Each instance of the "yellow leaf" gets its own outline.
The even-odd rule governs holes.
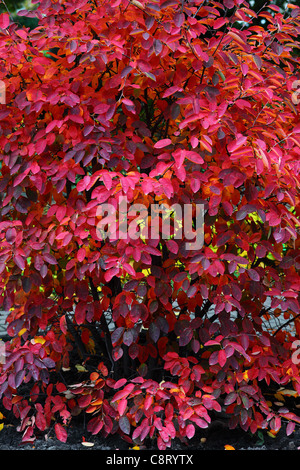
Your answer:
[[[88,370],[83,366],[79,364],[76,364],[75,366],[79,373],[80,372],[88,372]]]
[[[294,390],[284,389],[285,390],[280,390],[280,393],[283,395],[292,396],[296,396],[297,394],[298,393]]]
[[[22,328],[18,333],[18,336],[22,336],[27,330],[26,328]]]
[[[283,401],[285,400],[281,393],[279,392],[275,394],[274,397],[279,401]]]
[[[224,446],[225,450],[234,450],[236,449],[232,446],[230,445],[226,445]]]
[[[244,380],[248,381],[249,379],[248,374],[248,370],[246,370],[243,374],[243,376]]]
[[[103,401],[100,397],[99,399],[95,399],[97,400],[91,402],[91,405],[94,406],[100,405],[104,402]]]
[[[140,450],[140,447],[137,445],[133,447],[132,446],[131,450]]]
[[[0,431],[3,429],[4,425],[4,423],[1,423],[0,426]]]
[[[92,341],[94,340],[90,338],[87,346],[88,350],[92,355],[96,354],[95,345],[94,341]]]
[[[37,336],[33,338],[32,342],[35,344],[37,344],[38,343],[43,345],[45,342],[46,341],[44,337],[40,336]]]
[[[4,419],[4,417],[2,413],[0,411],[0,419]]]
[[[276,434],[275,436],[272,431],[268,431],[267,433],[270,437],[275,438],[276,438]]]

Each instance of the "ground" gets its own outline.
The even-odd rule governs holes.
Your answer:
[[[266,433],[261,433],[260,436],[253,436],[240,430],[228,430],[221,422],[217,422],[208,430],[202,430],[198,433],[188,442],[188,446],[178,441],[175,441],[171,450],[178,451],[221,450],[225,450],[225,446],[229,445],[233,447],[237,450],[300,450],[300,428],[296,428],[295,432],[291,436],[287,436],[283,428],[274,439]],[[76,422],[69,428],[67,442],[63,443],[57,440],[54,433],[54,430],[50,431],[48,439],[41,437],[37,439],[31,444],[21,444],[21,433],[17,432],[15,425],[9,424],[5,425],[0,433],[0,450],[99,450],[109,451],[126,450],[132,449],[133,445],[127,443],[117,435],[109,436],[105,438],[100,435],[93,436],[87,432],[83,422]],[[91,446],[85,446],[81,443],[84,441],[94,444]],[[148,446],[148,449],[155,451],[157,448]]]

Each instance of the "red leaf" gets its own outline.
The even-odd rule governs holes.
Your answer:
[[[294,429],[295,429],[295,425],[296,423],[291,421],[287,424],[286,431],[287,436],[288,436],[293,433]]]
[[[88,432],[90,432],[94,435],[98,434],[102,428],[104,424],[102,419],[98,416],[91,419],[88,424],[87,427]]]
[[[94,113],[97,114],[105,114],[108,110],[110,106],[106,103],[101,103],[97,105],[96,106],[94,109]]]
[[[90,403],[92,399],[91,393],[87,395],[83,395],[78,398],[78,406],[81,408],[86,408]]]
[[[77,253],[77,258],[79,262],[81,262],[85,259],[86,253],[86,249],[83,247],[79,249]]]
[[[195,428],[193,424],[188,424],[186,428],[186,436],[190,439],[194,436],[195,432]]]
[[[1,29],[5,29],[9,26],[10,22],[10,19],[8,14],[6,13],[4,13],[0,15],[0,27]]]
[[[44,431],[46,428],[46,419],[43,413],[42,412],[38,412],[36,415],[35,421],[36,425],[40,431]]]
[[[56,212],[56,217],[59,222],[61,222],[65,216],[66,214],[66,206],[62,206],[58,207],[58,208]]]
[[[218,362],[222,368],[225,364],[227,360],[227,357],[225,351],[221,349],[218,353]]]
[[[16,29],[16,34],[20,37],[25,40],[27,39],[27,32],[24,30],[18,29],[17,31]]]
[[[34,432],[33,426],[28,426],[25,431],[22,437],[22,443],[29,443],[34,442],[35,438],[33,435],[33,430]]]
[[[177,254],[178,252],[179,247],[178,246],[177,242],[173,240],[167,240],[166,243],[167,247],[171,253]]]
[[[177,12],[176,12],[174,16],[174,22],[177,27],[180,28],[184,22],[185,17],[183,13]]]
[[[102,179],[107,190],[110,190],[112,186],[112,178],[109,172],[105,172],[104,174],[103,172]]]
[[[118,411],[121,417],[123,415],[127,407],[127,401],[124,397],[123,400],[122,398],[118,404]]]
[[[55,265],[57,264],[57,262],[56,258],[52,255],[48,253],[47,253],[43,254],[43,256],[44,260],[50,264]]]
[[[46,130],[45,129],[46,134],[51,132],[56,126],[57,124],[57,122],[58,121],[54,120],[52,121],[47,125]]]
[[[219,18],[215,20],[213,24],[213,29],[218,29],[224,25],[224,24],[228,22],[228,18]]]
[[[24,258],[20,255],[16,254],[18,255],[15,255],[13,259],[14,259],[14,261],[19,268],[23,271],[25,268],[25,262]]]
[[[123,387],[127,382],[127,379],[123,378],[121,379],[120,379],[115,383],[113,388],[116,389]]]
[[[155,148],[159,149],[167,146],[172,144],[172,143],[171,139],[162,139],[155,143],[154,148]]]
[[[234,233],[233,231],[227,231],[229,232],[225,232],[217,237],[216,244],[216,246],[220,247],[221,246],[226,244],[231,238]]]
[[[137,358],[139,354],[139,346],[136,344],[131,344],[129,348],[129,355],[133,360]]]
[[[124,389],[117,392],[116,393],[111,401],[111,403],[113,403],[117,401],[127,397],[130,393],[130,388],[129,391],[125,388]]]
[[[108,282],[116,275],[119,273],[120,269],[118,267],[114,267],[106,271],[104,277],[105,277],[105,281]]]
[[[58,440],[65,443],[67,440],[67,433],[66,429],[61,425],[62,424],[56,423],[54,429],[55,427],[55,433]]]
[[[201,164],[204,163],[204,159],[196,152],[192,151],[185,151],[184,154],[187,159],[197,164]]]
[[[17,234],[17,232],[15,228],[9,228],[8,230],[7,228],[6,234],[6,238],[7,242],[11,244],[12,243],[15,241]]]
[[[75,312],[75,318],[77,325],[80,325],[84,323],[86,315],[86,305],[84,302],[80,302],[76,305]]]
[[[127,98],[123,98],[122,102],[129,107],[133,107],[134,106],[134,102],[131,100]]]

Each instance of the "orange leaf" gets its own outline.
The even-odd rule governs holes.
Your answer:
[[[96,381],[98,379],[99,375],[97,372],[92,372],[90,375],[90,380],[92,381]]]

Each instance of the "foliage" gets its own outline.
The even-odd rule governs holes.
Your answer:
[[[19,419],[23,442],[32,442],[37,432],[48,432],[54,419],[57,439],[67,440],[67,426],[74,415],[87,413],[90,433],[118,433],[137,446],[151,438],[161,450],[171,445],[173,438],[190,439],[198,428],[206,428],[216,414],[226,411],[231,428],[238,426],[253,433],[266,427],[276,433],[285,421],[289,435],[300,419],[284,406],[275,409],[264,394],[264,386],[288,387],[297,397],[300,393],[299,365],[291,357],[293,341],[299,337],[299,154],[300,144],[299,103],[292,97],[295,81],[299,80],[299,9],[289,4],[289,15],[283,16],[273,4],[258,14],[268,22],[266,29],[250,23],[257,15],[244,0],[204,1],[155,0],[71,1],[42,0],[36,11],[19,13],[28,17],[38,16],[39,24],[33,31],[12,23],[5,12],[0,17],[1,80],[6,83],[6,104],[0,106],[1,147],[0,298],[2,309],[9,311],[7,357],[0,374],[0,391],[3,405]],[[97,234],[98,206],[106,202],[117,206],[124,195],[130,204],[188,204],[205,206],[204,246],[196,251],[186,249],[186,237],[175,238],[173,218],[170,239],[146,237],[100,240]],[[269,318],[282,322],[276,330],[266,327]],[[233,26],[238,20],[250,25],[239,29]]]

